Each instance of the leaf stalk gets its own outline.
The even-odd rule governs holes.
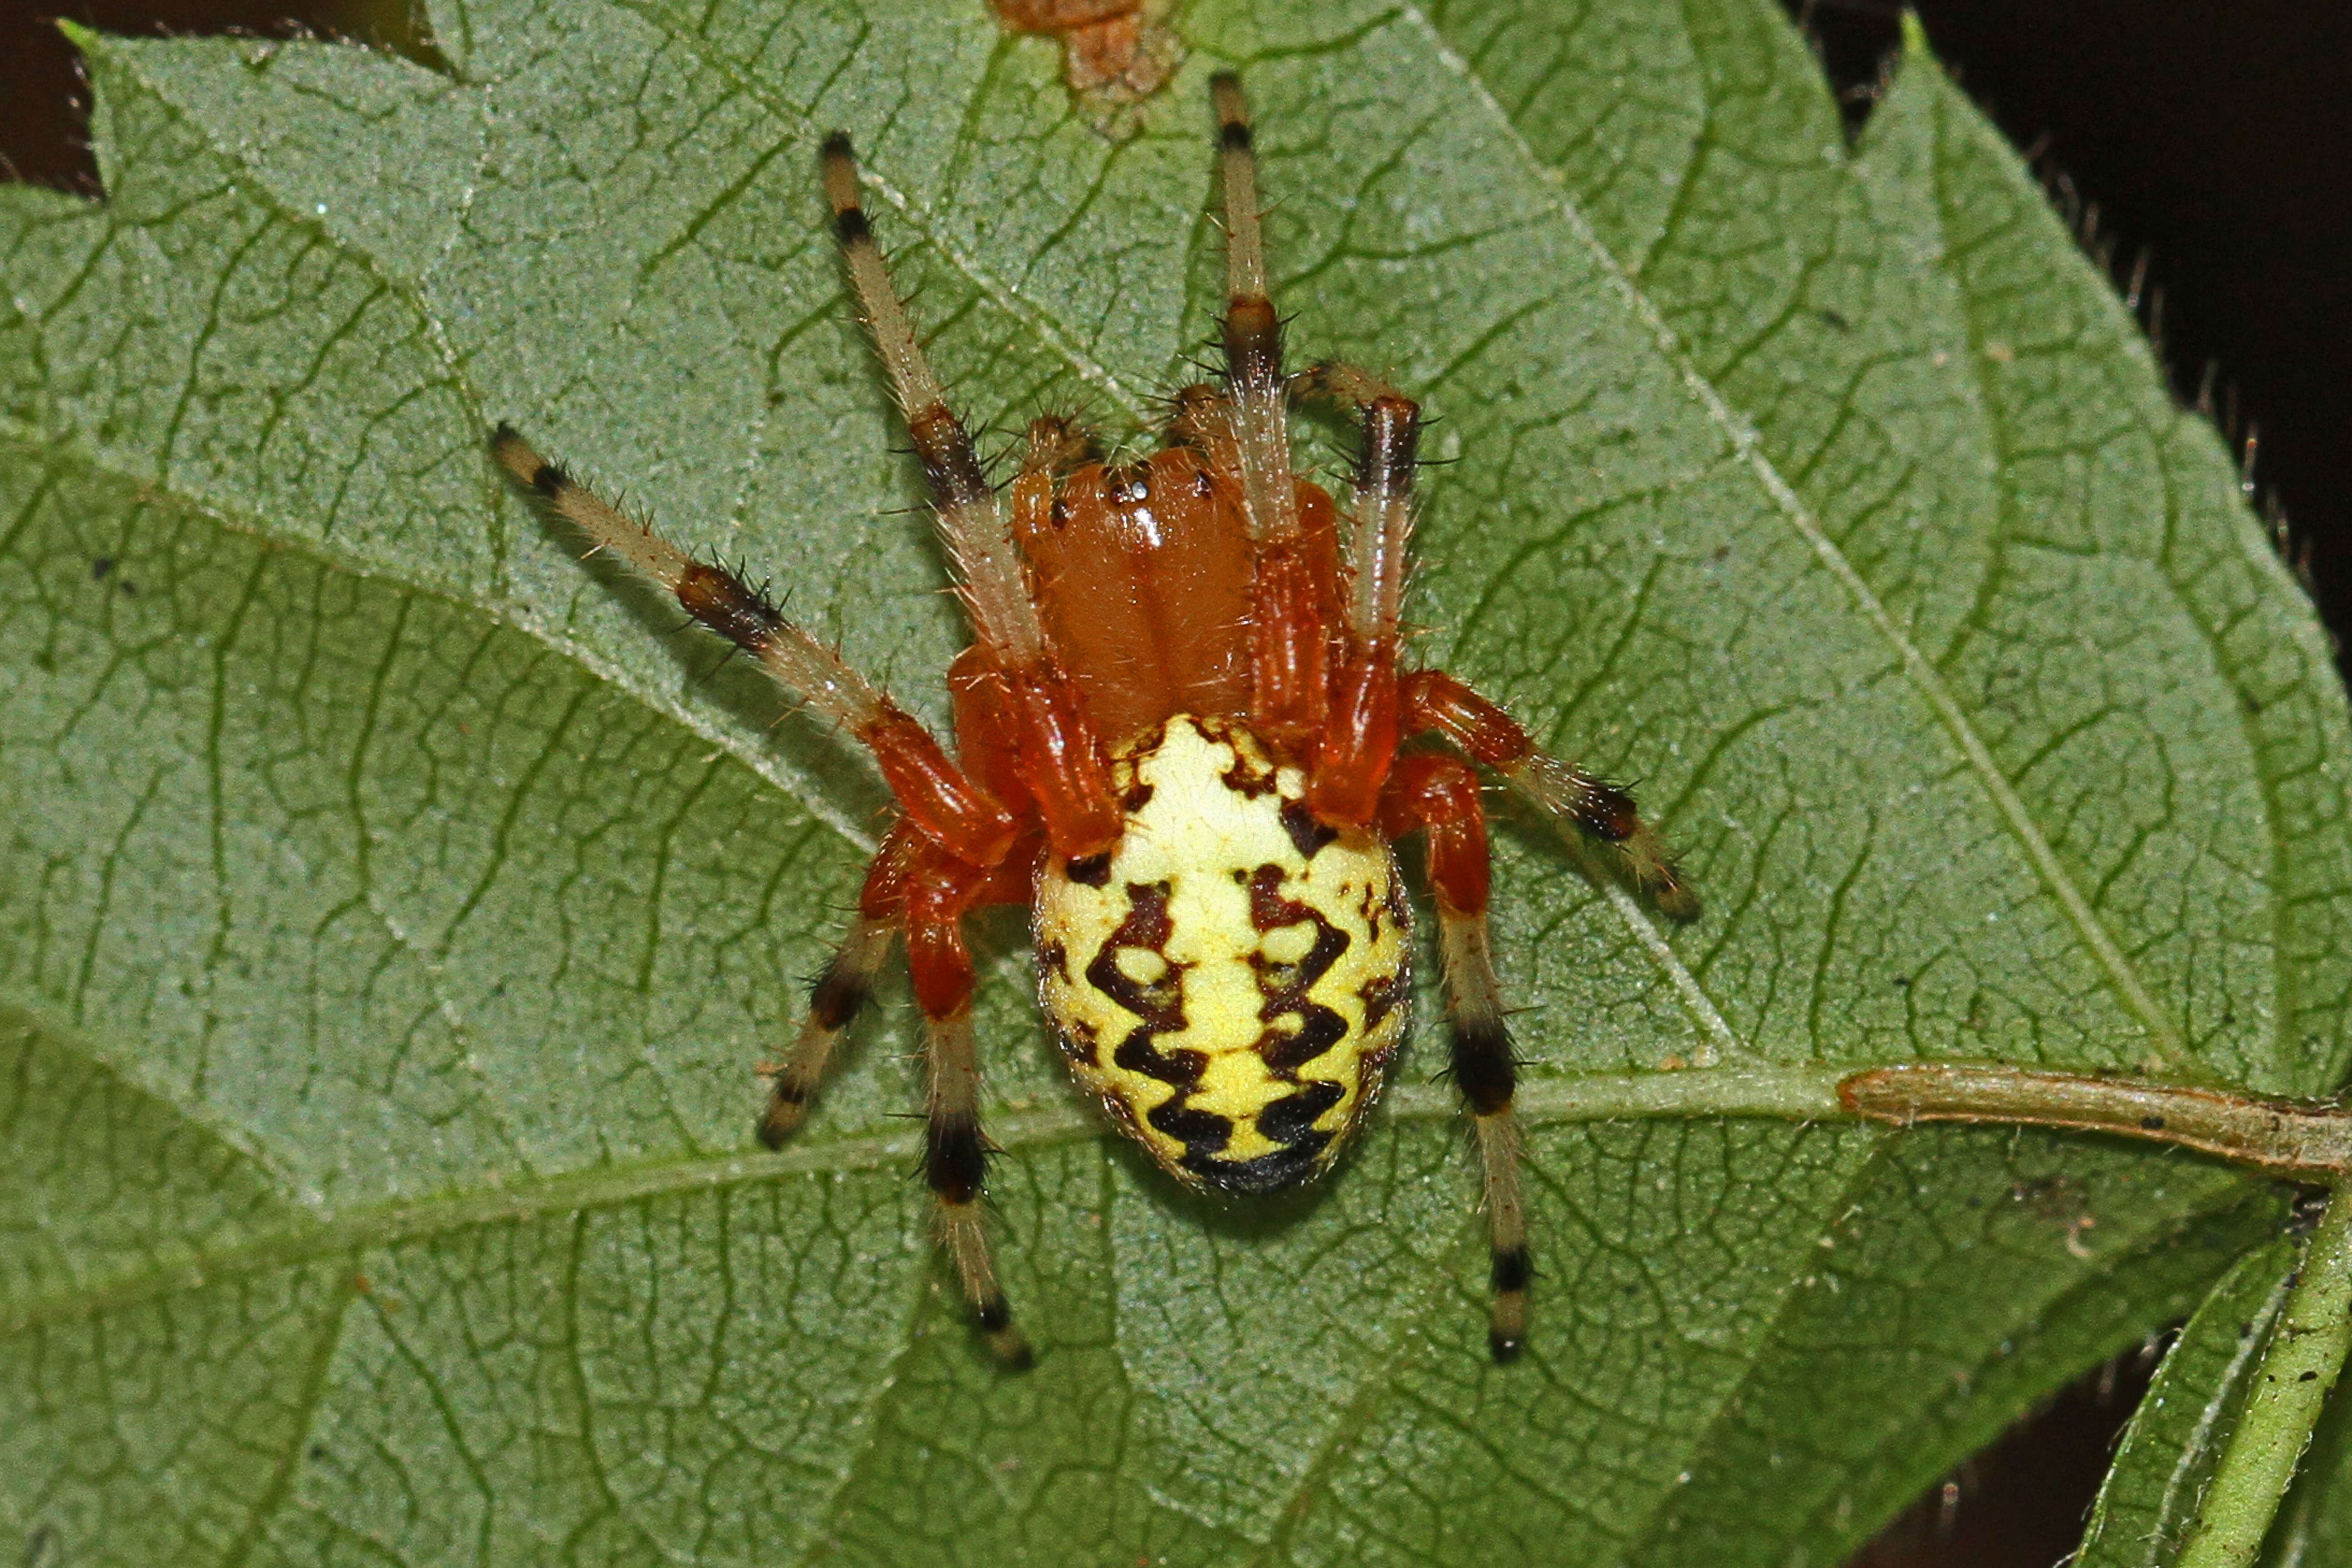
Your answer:
[[[2305,1251],[2286,1307],[2270,1337],[2243,1409],[2224,1447],[2177,1568],[2246,1568],[2255,1561],[2352,1343],[2352,1204],[2340,1185],[2331,1191],[2324,1218]]]
[[[2335,1105],[2261,1099],[2200,1087],[1968,1064],[1923,1063],[1891,1066],[1853,1074],[1839,1083],[1839,1100],[1846,1110],[1866,1119],[1901,1126],[1931,1121],[2033,1125],[2105,1132],[2189,1148],[2284,1176],[2325,1179],[2332,1184],[2352,1175],[2352,1113]]]

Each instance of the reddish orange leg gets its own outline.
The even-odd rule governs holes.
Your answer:
[[[924,1175],[937,1203],[941,1243],[953,1259],[963,1290],[992,1350],[1010,1366],[1025,1367],[1032,1359],[1028,1344],[1016,1327],[996,1274],[981,1207],[986,1150],[978,1111],[979,1071],[971,1014],[976,975],[961,927],[964,913],[989,896],[992,872],[962,864],[935,850],[919,854],[905,882],[904,920],[914,992],[928,1025],[929,1093]]]
[[[1519,1177],[1521,1139],[1513,1110],[1517,1070],[1488,940],[1489,857],[1476,773],[1458,758],[1426,752],[1399,755],[1381,804],[1381,831],[1393,838],[1419,828],[1426,832],[1428,875],[1437,903],[1449,1017],[1452,1074],[1470,1112],[1481,1161],[1491,1249],[1490,1352],[1497,1362],[1508,1362],[1521,1352],[1527,1329],[1527,1294],[1532,1272]]]
[[[1556,820],[1572,823],[1588,837],[1612,851],[1633,881],[1669,917],[1682,921],[1696,919],[1702,906],[1674,861],[1642,818],[1630,794],[1538,749],[1524,729],[1497,705],[1443,671],[1418,671],[1402,679],[1403,727],[1408,734],[1434,731],[1475,760],[1501,773],[1520,792]]]
[[[903,818],[892,829],[869,866],[856,915],[839,949],[812,986],[808,1010],[792,1054],[781,1068],[761,1069],[772,1079],[771,1100],[756,1131],[767,1148],[779,1149],[803,1119],[844,1034],[869,999],[873,984],[898,928],[904,901],[904,879],[924,840]]]
[[[923,470],[938,525],[982,657],[1003,685],[1004,712],[1054,852],[1066,858],[1087,857],[1107,850],[1117,838],[1121,817],[1110,787],[1108,758],[1074,684],[1047,647],[1014,535],[985,476],[968,433],[947,403],[890,280],[859,200],[859,176],[849,139],[837,132],[825,140],[821,155],[823,183],[846,268],[873,340],[898,397]]]
[[[1397,669],[1402,595],[1411,533],[1421,416],[1418,405],[1377,377],[1344,365],[1326,362],[1302,377],[1307,394],[1340,403],[1358,416],[1360,434],[1343,552],[1349,592],[1344,612],[1348,645],[1335,674],[1328,722],[1320,736],[1308,798],[1319,820],[1355,826],[1370,821],[1402,733]]]
[[[625,516],[538,453],[510,427],[501,426],[493,438],[492,456],[554,515],[593,542],[592,553],[605,552],[670,594],[694,620],[750,653],[772,678],[867,745],[903,810],[929,836],[978,864],[992,864],[1005,856],[1019,835],[1013,816],[963,773],[922,725],[808,631],[785,618],[763,595],[723,567],[696,560],[646,524]]]

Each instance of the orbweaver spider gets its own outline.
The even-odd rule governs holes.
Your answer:
[[[797,1127],[843,1033],[863,1004],[894,933],[902,933],[928,1037],[927,1180],[964,1291],[993,1350],[1018,1365],[1029,1355],[998,1282],[980,1210],[984,1161],[964,915],[990,903],[1032,907],[1044,1005],[1074,1074],[1167,1172],[1190,1186],[1236,1194],[1286,1189],[1327,1171],[1375,1097],[1405,1027],[1410,915],[1390,843],[1421,831],[1438,914],[1454,1078],[1475,1125],[1492,1242],[1491,1350],[1508,1361],[1523,1344],[1529,1274],[1512,1109],[1516,1070],[1487,939],[1488,850],[1474,762],[1494,769],[1552,817],[1607,848],[1665,913],[1687,920],[1697,905],[1624,792],[1542,752],[1504,710],[1442,670],[1401,668],[1401,621],[1420,419],[1415,403],[1364,372],[1331,363],[1286,378],[1265,265],[1251,132],[1238,80],[1213,79],[1227,242],[1224,384],[1179,393],[1163,448],[1131,467],[1105,467],[1073,421],[1036,420],[1005,511],[931,372],[872,238],[847,137],[824,142],[822,178],[850,278],[909,429],[975,641],[949,668],[957,753],[734,574],[695,559],[580,486],[503,426],[493,456],[559,518],[646,577],[870,749],[901,811],[872,862],[847,938],[816,984],[796,1047],[773,1079],[760,1137],[773,1148]],[[1361,437],[1344,524],[1328,493],[1294,473],[1286,420],[1294,391],[1353,410]],[[1407,744],[1429,735],[1457,752]]]

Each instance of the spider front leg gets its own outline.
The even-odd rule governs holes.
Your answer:
[[[1054,851],[1065,858],[1087,858],[1108,849],[1118,837],[1121,816],[1110,787],[1108,757],[1070,678],[1049,652],[1016,538],[984,474],[968,433],[947,402],[889,278],[859,199],[859,175],[850,141],[838,132],[824,142],[821,156],[823,184],[851,282],[913,440],[961,597],[986,661],[1003,684],[1004,708]]]
[[[1627,792],[1540,750],[1525,730],[1501,708],[1458,679],[1441,671],[1426,670],[1405,675],[1401,684],[1405,733],[1433,731],[1444,736],[1475,760],[1496,770],[1557,822],[1572,823],[1591,839],[1612,851],[1633,881],[1668,917],[1684,922],[1696,919],[1702,906],[1673,859],[1641,817],[1633,798]]]
[[[1227,240],[1227,310],[1221,327],[1234,439],[1252,539],[1264,545],[1294,542],[1301,532],[1288,441],[1287,389],[1282,367],[1281,323],[1271,300],[1257,190],[1254,140],[1245,100],[1237,77],[1229,71],[1212,78],[1213,104],[1219,122],[1221,175]]]
[[[1213,102],[1218,119],[1227,261],[1227,309],[1220,328],[1226,367],[1222,407],[1195,406],[1188,412],[1210,434],[1209,447],[1236,470],[1252,552],[1252,715],[1260,731],[1281,744],[1304,748],[1323,728],[1330,698],[1320,573],[1289,451],[1287,382],[1284,374],[1281,323],[1269,294],[1253,134],[1242,87],[1231,72],[1212,78]]]
[[[1476,773],[1461,759],[1438,753],[1409,752],[1398,756],[1380,803],[1382,835],[1393,838],[1418,829],[1425,832],[1428,878],[1436,900],[1450,1028],[1452,1075],[1470,1111],[1481,1161],[1491,1249],[1490,1352],[1496,1362],[1509,1362],[1522,1350],[1527,1328],[1527,1293],[1532,1272],[1519,1177],[1521,1138],[1513,1110],[1517,1071],[1488,939],[1489,855]]]
[[[787,619],[763,595],[723,566],[698,561],[642,521],[629,518],[543,457],[509,426],[501,425],[491,441],[492,457],[553,515],[592,541],[590,554],[607,553],[669,594],[694,620],[750,653],[774,679],[867,746],[901,807],[926,834],[981,864],[992,864],[1007,855],[1021,832],[1011,814],[954,763],[923,725],[808,631]]]
[[[1303,394],[1338,403],[1352,411],[1360,425],[1358,455],[1350,489],[1349,525],[1344,539],[1346,650],[1334,675],[1329,721],[1319,738],[1308,800],[1321,820],[1356,825],[1370,819],[1402,733],[1398,672],[1402,603],[1414,508],[1414,484],[1422,416],[1418,404],[1379,378],[1354,367],[1326,362],[1300,377]]]

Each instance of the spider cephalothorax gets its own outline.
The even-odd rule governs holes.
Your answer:
[[[983,1167],[965,914],[995,902],[1033,908],[1043,1001],[1074,1073],[1165,1169],[1187,1184],[1233,1193],[1279,1190],[1327,1170],[1372,1100],[1404,1028],[1410,921],[1390,842],[1423,833],[1450,1012],[1451,1067],[1477,1131],[1493,1247],[1491,1347],[1506,1360],[1521,1345],[1529,1265],[1518,1191],[1513,1060],[1487,942],[1488,855],[1475,761],[1600,846],[1669,914],[1688,919],[1697,907],[1624,793],[1543,752],[1499,707],[1442,671],[1401,669],[1401,618],[1421,415],[1412,400],[1363,372],[1331,363],[1286,378],[1265,269],[1250,133],[1237,81],[1215,79],[1228,247],[1224,384],[1179,393],[1163,450],[1131,467],[1105,467],[1070,421],[1037,420],[1006,511],[938,387],[871,237],[846,138],[824,143],[824,184],[854,285],[907,420],[976,641],[950,668],[956,752],[739,578],[621,515],[501,426],[493,454],[563,519],[646,577],[871,749],[901,811],[870,867],[851,931],[824,976],[759,1131],[772,1147],[796,1128],[894,935],[902,933],[929,1038],[928,1178],[961,1281],[992,1344],[1015,1362],[1027,1355],[997,1282],[978,1206]],[[1287,405],[1300,393],[1353,410],[1362,435],[1346,513],[1291,468]]]

